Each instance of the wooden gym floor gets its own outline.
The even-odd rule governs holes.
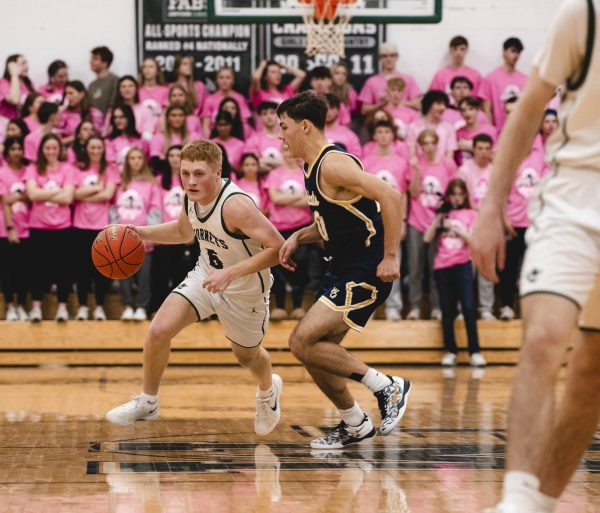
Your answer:
[[[276,367],[284,380],[281,423],[271,435],[260,439],[253,432],[255,386],[248,372],[235,366],[199,366],[195,360],[188,366],[174,366],[167,369],[161,390],[161,420],[127,427],[112,426],[102,418],[105,412],[139,392],[141,368],[75,361],[75,366],[60,365],[55,352],[39,352],[39,363],[52,354],[45,366],[27,367],[1,361],[4,353],[11,354],[16,344],[3,343],[0,356],[0,452],[0,513],[180,513],[188,512],[241,513],[349,513],[453,513],[478,512],[494,503],[500,491],[504,459],[506,407],[515,366],[499,365],[476,371],[464,366],[450,372],[433,365],[389,366],[385,370],[413,379],[414,387],[405,417],[394,433],[345,450],[326,453],[311,451],[307,442],[338,421],[334,410],[301,367],[287,363]],[[560,503],[559,513],[590,513],[600,511],[600,432]],[[36,350],[28,346],[29,337],[37,337],[41,347],[56,347],[61,336],[78,329],[79,338],[118,327],[91,323],[70,323],[66,329],[47,322],[40,327],[17,328],[0,322],[0,343],[11,330],[20,330],[25,354]],[[379,421],[374,397],[359,384],[350,384],[363,408]],[[390,324],[374,324],[373,332],[391,330]],[[402,324],[394,324],[394,330],[402,331]],[[199,325],[193,328],[204,332],[207,328]],[[30,357],[24,365],[34,364]]]

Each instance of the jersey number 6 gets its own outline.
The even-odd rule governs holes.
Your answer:
[[[207,252],[209,260],[210,265],[215,268],[217,269],[221,269],[223,268],[223,264],[219,258],[218,257],[216,251],[212,250],[213,249],[208,249]]]

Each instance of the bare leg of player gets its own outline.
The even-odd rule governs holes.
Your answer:
[[[271,432],[279,422],[281,413],[280,404],[280,398],[283,386],[282,380],[280,376],[272,373],[271,360],[267,351],[261,346],[247,348],[232,343],[231,347],[239,363],[243,366],[249,369],[257,381],[255,431],[259,435],[264,436]]]

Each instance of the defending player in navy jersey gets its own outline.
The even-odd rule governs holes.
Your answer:
[[[323,241],[329,261],[329,268],[319,298],[292,332],[289,342],[291,351],[305,366],[317,384],[338,409],[342,420],[339,424],[323,437],[313,441],[311,447],[317,449],[338,449],[374,436],[375,430],[371,421],[352,396],[347,386],[347,379],[353,379],[366,385],[376,396],[381,415],[380,434],[388,435],[404,415],[411,386],[410,381],[394,376],[387,376],[364,364],[340,345],[348,329],[362,330],[371,316],[389,295],[393,281],[399,278],[399,248],[402,226],[402,196],[373,175],[365,173],[359,160],[335,145],[329,144],[324,134],[325,119],[328,106],[325,97],[311,92],[304,92],[283,102],[278,109],[284,148],[294,157],[302,158],[305,163],[305,182],[309,205],[313,213],[315,223],[296,232],[285,242],[280,251],[280,264],[293,272],[295,267],[292,256],[299,245]]]

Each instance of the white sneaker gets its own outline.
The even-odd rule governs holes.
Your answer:
[[[458,321],[464,321],[464,315],[461,313],[460,313],[456,316],[455,320]]]
[[[478,352],[477,353],[473,353],[470,357],[470,362],[471,366],[476,367],[482,367],[486,366],[486,361],[482,354]]]
[[[7,310],[6,313],[6,321],[17,321],[19,320],[19,316],[16,308],[12,305],[10,305]]]
[[[418,308],[415,308],[411,309],[407,316],[407,320],[418,320],[420,317],[420,311]]]
[[[41,321],[42,319],[42,312],[40,307],[38,306],[33,306],[29,313],[29,320],[33,323],[37,323]]]
[[[129,321],[133,320],[134,312],[133,308],[131,306],[127,306],[123,312],[122,313],[120,319],[124,321]]]
[[[69,318],[69,315],[65,304],[60,304],[56,312],[55,319],[57,322],[62,323],[67,322]]]
[[[457,359],[457,355],[453,353],[449,352],[448,352],[443,355],[441,362],[442,367],[443,366],[455,366],[456,364]]]
[[[279,478],[280,469],[281,465],[278,458],[267,445],[260,444],[255,447],[254,455],[256,472],[255,475],[255,484],[257,495],[270,497],[271,502],[279,502],[282,496]]]
[[[133,315],[133,320],[136,321],[143,321],[147,320],[147,316],[146,311],[143,307],[138,307],[135,311]]]
[[[80,306],[79,308],[76,316],[76,320],[81,321],[83,321],[88,320],[89,316],[89,308],[86,306]]]
[[[106,419],[112,423],[124,426],[130,425],[139,420],[151,421],[158,419],[159,409],[159,398],[154,401],[143,400],[140,394],[128,402],[109,411],[106,415]]]
[[[107,320],[107,318],[104,310],[102,306],[96,306],[94,311],[93,314],[93,319],[97,321],[103,321]]]
[[[283,387],[283,383],[281,377],[277,374],[272,374],[272,381],[274,391],[270,398],[264,399],[260,398],[257,389],[256,402],[255,433],[260,436],[264,436],[268,434],[275,428],[279,421],[281,413],[280,402],[280,398]]]
[[[500,313],[500,319],[506,321],[513,320],[515,316],[514,312],[512,308],[508,306],[505,306],[501,308]]]
[[[480,319],[486,321],[488,321],[497,320],[493,313],[489,310],[483,310],[480,315]]]
[[[436,308],[431,311],[431,319],[433,320],[440,321],[442,318],[442,313],[440,309],[438,308]]]
[[[17,311],[17,312],[19,319],[17,320],[22,321],[30,321],[29,316],[23,307],[24,306],[18,306]]]
[[[400,321],[401,317],[400,312],[394,309],[386,309],[385,311],[386,319],[392,321]]]

